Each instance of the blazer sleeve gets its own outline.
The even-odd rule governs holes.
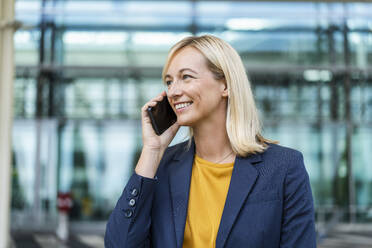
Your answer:
[[[280,248],[286,248],[300,247],[303,248],[316,248],[316,238],[313,201],[309,178],[305,168],[302,154],[296,150],[295,154],[291,158],[288,165],[284,185],[284,194],[283,219],[281,231],[281,237]]]
[[[151,247],[150,226],[151,228],[151,210],[155,186],[157,183],[157,178],[153,179],[144,177],[134,173],[129,180],[123,191],[123,192],[110,216],[106,227],[106,231],[104,239],[105,247],[108,248],[130,248]]]

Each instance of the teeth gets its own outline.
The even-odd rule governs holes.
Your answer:
[[[190,105],[191,105],[190,101],[189,103],[183,103],[175,105],[175,108],[178,109],[186,107]]]

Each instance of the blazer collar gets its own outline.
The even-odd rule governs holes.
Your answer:
[[[227,196],[224,207],[216,240],[216,248],[222,248],[225,244],[232,228],[236,220],[241,208],[244,206],[245,201],[247,197],[251,191],[258,177],[258,173],[256,169],[253,165],[258,163],[262,161],[262,158],[260,154],[257,154],[246,157],[241,157],[237,156],[235,161],[230,183]]]
[[[174,160],[175,160],[171,167],[169,175],[170,189],[172,200],[173,217],[175,228],[177,244],[177,248],[181,248],[182,246],[184,235],[184,231],[187,215],[187,211],[189,196],[190,183],[192,171],[192,166],[194,158],[195,150],[195,145],[193,140],[191,146],[187,151],[186,148],[186,144],[181,148],[179,152],[175,155]]]
[[[253,165],[262,161],[262,157],[260,154],[256,154],[245,157],[241,157],[237,156],[235,161],[229,188],[221,219],[216,241],[216,248],[222,248],[226,242],[226,241],[241,208],[243,207],[245,200],[250,192],[258,176],[258,172]],[[192,169],[195,151],[195,144],[193,139],[189,150],[183,148],[175,155],[173,164],[169,174],[170,189],[172,200],[173,216],[175,228],[177,244],[178,248],[182,247],[184,236],[184,230],[187,216],[187,212]]]

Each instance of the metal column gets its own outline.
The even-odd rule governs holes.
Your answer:
[[[10,246],[10,231],[9,224],[10,208],[11,174],[11,133],[12,123],[13,79],[14,75],[13,48],[13,42],[14,24],[13,20],[14,16],[14,0],[0,0],[0,198],[0,248],[5,248]]]
[[[356,220],[356,206],[355,185],[353,171],[352,150],[353,142],[352,144],[353,126],[353,121],[351,113],[351,89],[352,89],[350,68],[351,64],[351,55],[349,40],[349,29],[347,23],[346,16],[348,16],[347,11],[347,7],[344,2],[344,16],[345,14],[344,26],[342,30],[343,36],[344,59],[345,67],[346,68],[344,78],[345,106],[346,135],[346,156],[347,172],[348,194],[348,203],[349,221],[353,224]]]

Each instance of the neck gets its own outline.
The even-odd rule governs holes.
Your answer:
[[[195,144],[196,148],[196,154],[200,157],[204,159],[209,161],[214,162],[221,160],[220,163],[229,163],[234,161],[235,155],[232,150],[228,137],[225,122],[226,117],[223,121],[210,121],[193,127],[193,131]]]

